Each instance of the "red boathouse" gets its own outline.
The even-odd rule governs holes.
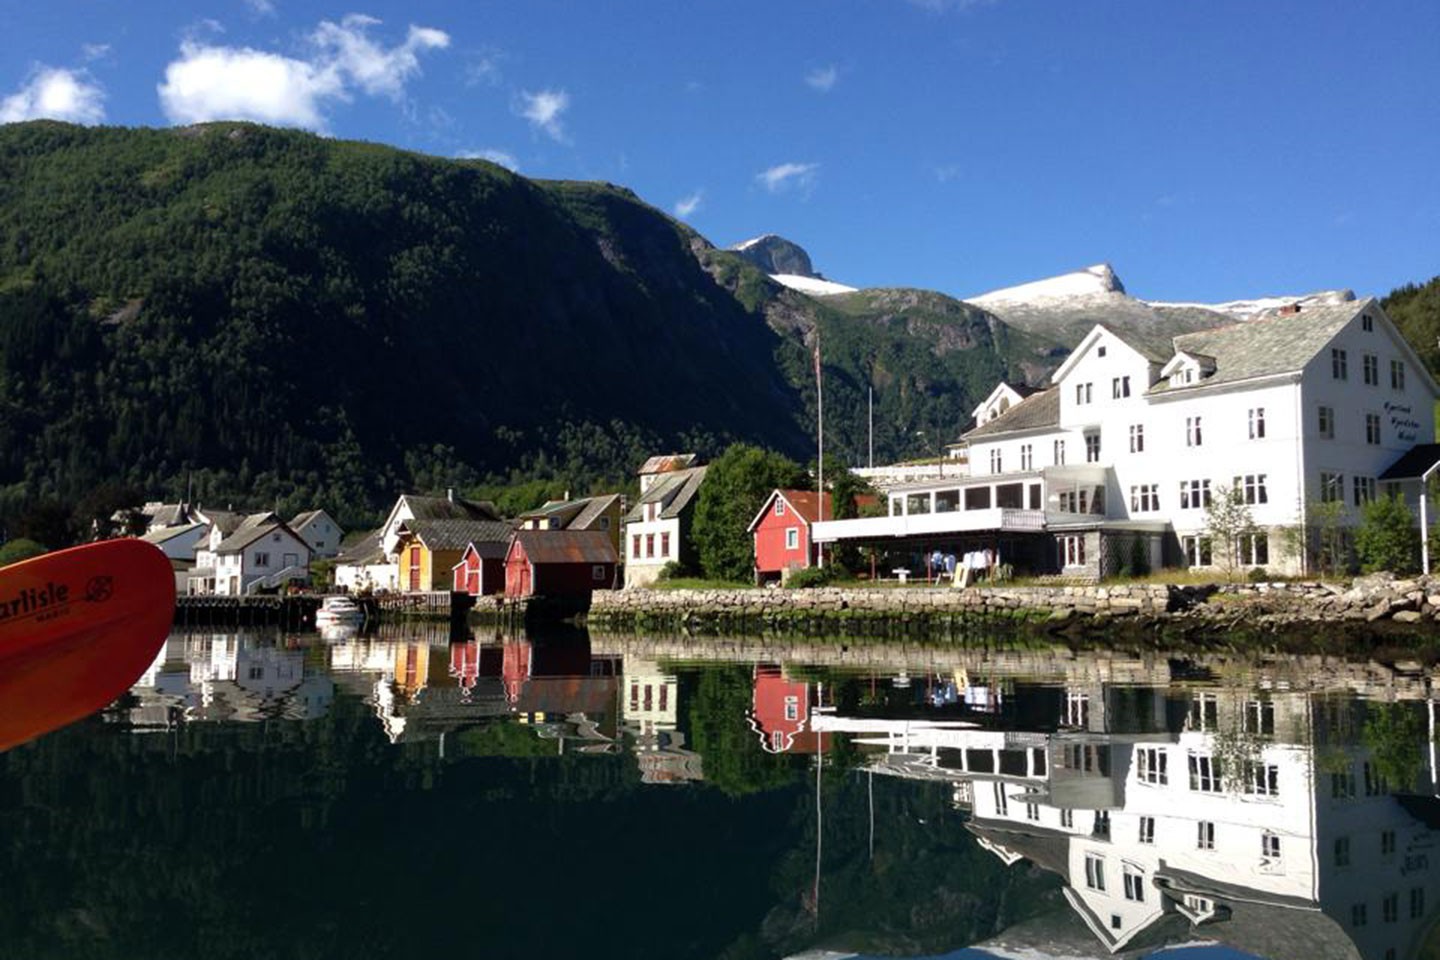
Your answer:
[[[588,596],[594,589],[613,589],[616,585],[618,559],[609,535],[602,530],[518,530],[511,542],[505,561],[505,596],[509,599],[521,599],[538,596],[555,597]]]

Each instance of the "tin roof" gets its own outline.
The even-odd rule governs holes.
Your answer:
[[[538,564],[558,564],[579,563],[598,564],[619,562],[609,534],[596,530],[592,531],[556,530],[551,531],[531,530],[520,530],[515,533],[514,542],[520,546],[531,563]]]
[[[665,473],[688,468],[694,465],[698,455],[691,453],[686,454],[674,454],[654,456],[647,459],[637,472],[638,475]]]
[[[470,543],[497,542],[508,542],[513,531],[512,525],[507,521],[455,519],[409,519],[401,524],[400,531],[402,538],[406,532],[413,535],[430,551],[452,550],[464,550]]]
[[[967,442],[1015,432],[1052,428],[1058,426],[1060,408],[1058,387],[1052,387],[1027,397],[995,418],[965,434],[963,438]]]
[[[662,504],[661,518],[677,517],[693,500],[704,478],[707,467],[703,466],[675,471],[658,478],[635,503],[625,518],[626,522],[640,521],[643,516],[643,505],[651,503]]]

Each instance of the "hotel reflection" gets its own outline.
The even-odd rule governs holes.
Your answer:
[[[1430,703],[1377,704],[1309,693],[1119,689],[1099,686],[1049,691],[1054,722],[1033,731],[986,729],[965,721],[877,721],[820,713],[815,729],[849,732],[859,743],[884,748],[870,763],[877,772],[953,783],[956,805],[971,816],[967,827],[984,847],[1008,864],[1025,859],[1064,878],[1068,905],[1104,948],[1114,954],[1193,940],[1216,940],[1261,956],[1347,956],[1389,960],[1419,956],[1436,914],[1440,816],[1433,751],[1427,739]],[[1405,790],[1386,779],[1413,779],[1413,790]]]

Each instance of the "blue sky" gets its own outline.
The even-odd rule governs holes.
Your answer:
[[[609,180],[685,220],[720,246],[772,231],[803,244],[826,276],[858,286],[919,286],[962,296],[1109,261],[1136,296],[1209,301],[1341,287],[1374,294],[1440,273],[1440,2],[1358,0],[1167,2],[1160,0],[709,0],[462,2],[367,0],[330,4],[284,0],[47,0],[7,4],[0,60],[0,121],[46,115],[90,123],[161,126],[240,116],[445,156],[491,155],[531,177]]]

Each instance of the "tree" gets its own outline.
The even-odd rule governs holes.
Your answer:
[[[1411,573],[1418,568],[1418,547],[1419,539],[1414,517],[1402,497],[1384,496],[1365,504],[1355,536],[1355,547],[1365,573],[1385,570],[1397,573]]]
[[[9,541],[0,547],[0,566],[4,566],[37,556],[41,555],[47,552],[45,547],[29,539],[19,538]]]
[[[692,537],[703,573],[707,577],[728,580],[750,580],[754,567],[753,543],[747,527],[775,488],[797,488],[806,484],[805,474],[795,462],[780,454],[745,444],[733,444],[709,465],[697,502]]]
[[[1212,543],[1213,557],[1230,577],[1243,558],[1242,541],[1254,535],[1257,531],[1249,506],[1245,501],[1243,490],[1239,486],[1221,485],[1212,492],[1212,497],[1205,509],[1206,529]]]

